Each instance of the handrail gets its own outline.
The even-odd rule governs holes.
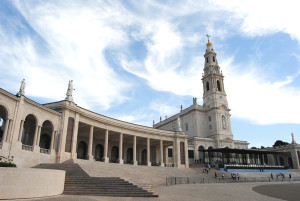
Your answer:
[[[33,151],[33,146],[22,144],[22,149],[28,151]]]
[[[270,177],[245,177],[237,179],[237,178],[211,178],[191,177],[170,177],[166,178],[166,186],[181,184],[195,184],[214,183],[225,183],[252,182],[282,182],[287,181],[291,182],[296,181],[300,181],[300,177],[292,177],[291,181],[288,177],[284,177],[280,176],[282,177],[274,178],[273,179]]]
[[[50,149],[48,149],[40,148],[40,153],[46,154],[50,154]]]

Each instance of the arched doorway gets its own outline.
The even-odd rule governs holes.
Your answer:
[[[142,152],[142,164],[146,164],[147,162],[147,151],[145,148]]]
[[[208,154],[209,162],[208,160],[209,164],[213,164],[212,163],[214,160],[214,153],[210,150],[213,150],[213,147],[211,146],[209,147],[208,148]]]
[[[282,166],[284,166],[284,161],[282,157],[279,158],[280,164]]]
[[[118,161],[119,155],[119,148],[117,146],[113,146],[111,150],[111,161],[112,163],[116,163]]]
[[[7,111],[5,107],[1,105],[0,106],[0,143],[3,139],[1,138],[3,138],[4,130],[5,130],[5,126],[7,122],[6,123],[7,115]]]
[[[34,144],[33,139],[34,141],[34,135],[36,127],[37,121],[35,116],[31,114],[29,114],[25,119],[25,120],[22,132],[22,136],[21,140],[22,144],[30,146],[33,146]]]
[[[199,163],[204,163],[205,159],[205,157],[204,146],[199,146],[198,150],[199,152]]]
[[[133,161],[133,149],[132,148],[128,148],[127,151],[127,159],[126,163],[132,163]]]
[[[42,134],[40,138],[40,148],[46,149],[50,149],[51,138],[50,137],[48,134]]]
[[[101,144],[97,144],[95,148],[95,152],[94,157],[96,161],[102,161],[104,154],[104,149],[102,145]]]
[[[87,144],[83,141],[82,141],[78,144],[77,153],[77,158],[80,159],[86,159],[87,157]]]
[[[52,133],[53,129],[53,126],[51,122],[47,120],[42,124],[41,133],[41,135],[39,144],[40,148],[45,149],[50,149],[51,141],[51,136],[53,132]]]
[[[288,159],[289,168],[293,168],[293,164],[292,159],[290,156]]]

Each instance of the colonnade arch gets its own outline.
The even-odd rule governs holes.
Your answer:
[[[146,165],[150,166],[153,165],[157,166],[159,165],[164,166],[165,163],[170,163],[166,152],[167,148],[173,146],[174,141],[165,141],[158,139],[151,139],[147,137],[137,136],[114,131],[88,124],[87,121],[81,121],[78,117],[77,130],[75,127],[73,130],[72,139],[73,143],[75,139],[77,149],[74,155],[74,151],[71,151],[71,158],[75,158],[115,163],[124,164],[122,163],[137,165]],[[78,137],[74,137],[75,134]],[[67,141],[64,142],[67,144]],[[75,120],[76,123],[76,117]]]
[[[104,149],[102,145],[101,144],[97,144],[95,148],[94,157],[95,161],[102,161],[104,154]]]
[[[4,106],[0,105],[0,142],[5,140],[4,137],[5,129],[7,129],[6,124],[7,124],[8,114],[7,110]]]
[[[28,114],[25,119],[23,128],[22,132],[22,136],[21,141],[23,145],[34,146],[36,138],[35,137],[37,130],[37,118],[32,114]]]
[[[53,131],[53,125],[51,121],[47,120],[43,122],[41,129],[41,134],[40,138],[39,143],[40,148],[45,149],[50,149],[51,143],[51,138],[53,139],[54,132]]]

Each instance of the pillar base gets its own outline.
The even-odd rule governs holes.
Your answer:
[[[161,162],[160,167],[165,167],[165,165],[166,164],[162,163]]]
[[[76,153],[72,152],[71,154],[71,158],[74,159],[78,158],[77,157],[77,153],[75,152]]]
[[[104,161],[105,163],[109,163],[109,158],[108,157],[104,157]]]
[[[124,160],[123,159],[119,159],[119,164],[124,164]]]
[[[2,142],[2,148],[0,149],[5,150],[9,150],[9,146],[11,144],[7,142]]]
[[[33,152],[40,153],[40,147],[38,146],[34,146],[33,148]]]
[[[89,161],[93,161],[94,160],[94,156],[93,155],[89,155],[88,158]]]
[[[137,161],[133,161],[133,165],[138,165]]]
[[[147,162],[147,166],[151,166],[151,162]]]

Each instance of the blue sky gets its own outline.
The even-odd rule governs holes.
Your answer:
[[[152,126],[152,120],[159,121],[159,117],[170,116],[179,112],[181,103],[184,108],[191,105],[193,96],[198,98],[198,103],[202,104],[202,76],[206,39],[205,35],[209,32],[220,65],[225,76],[225,86],[231,111],[231,121],[234,138],[238,140],[247,140],[251,146],[270,146],[278,139],[291,142],[290,132],[294,132],[296,141],[300,143],[300,76],[300,30],[299,25],[300,14],[297,9],[300,5],[295,1],[162,1],[91,1],[87,0],[65,1],[11,1],[1,0],[0,5],[0,87],[17,94],[21,80],[26,79],[26,96],[40,103],[55,101],[64,99],[69,79],[74,81],[74,100],[78,105],[107,116],[147,126]]]

